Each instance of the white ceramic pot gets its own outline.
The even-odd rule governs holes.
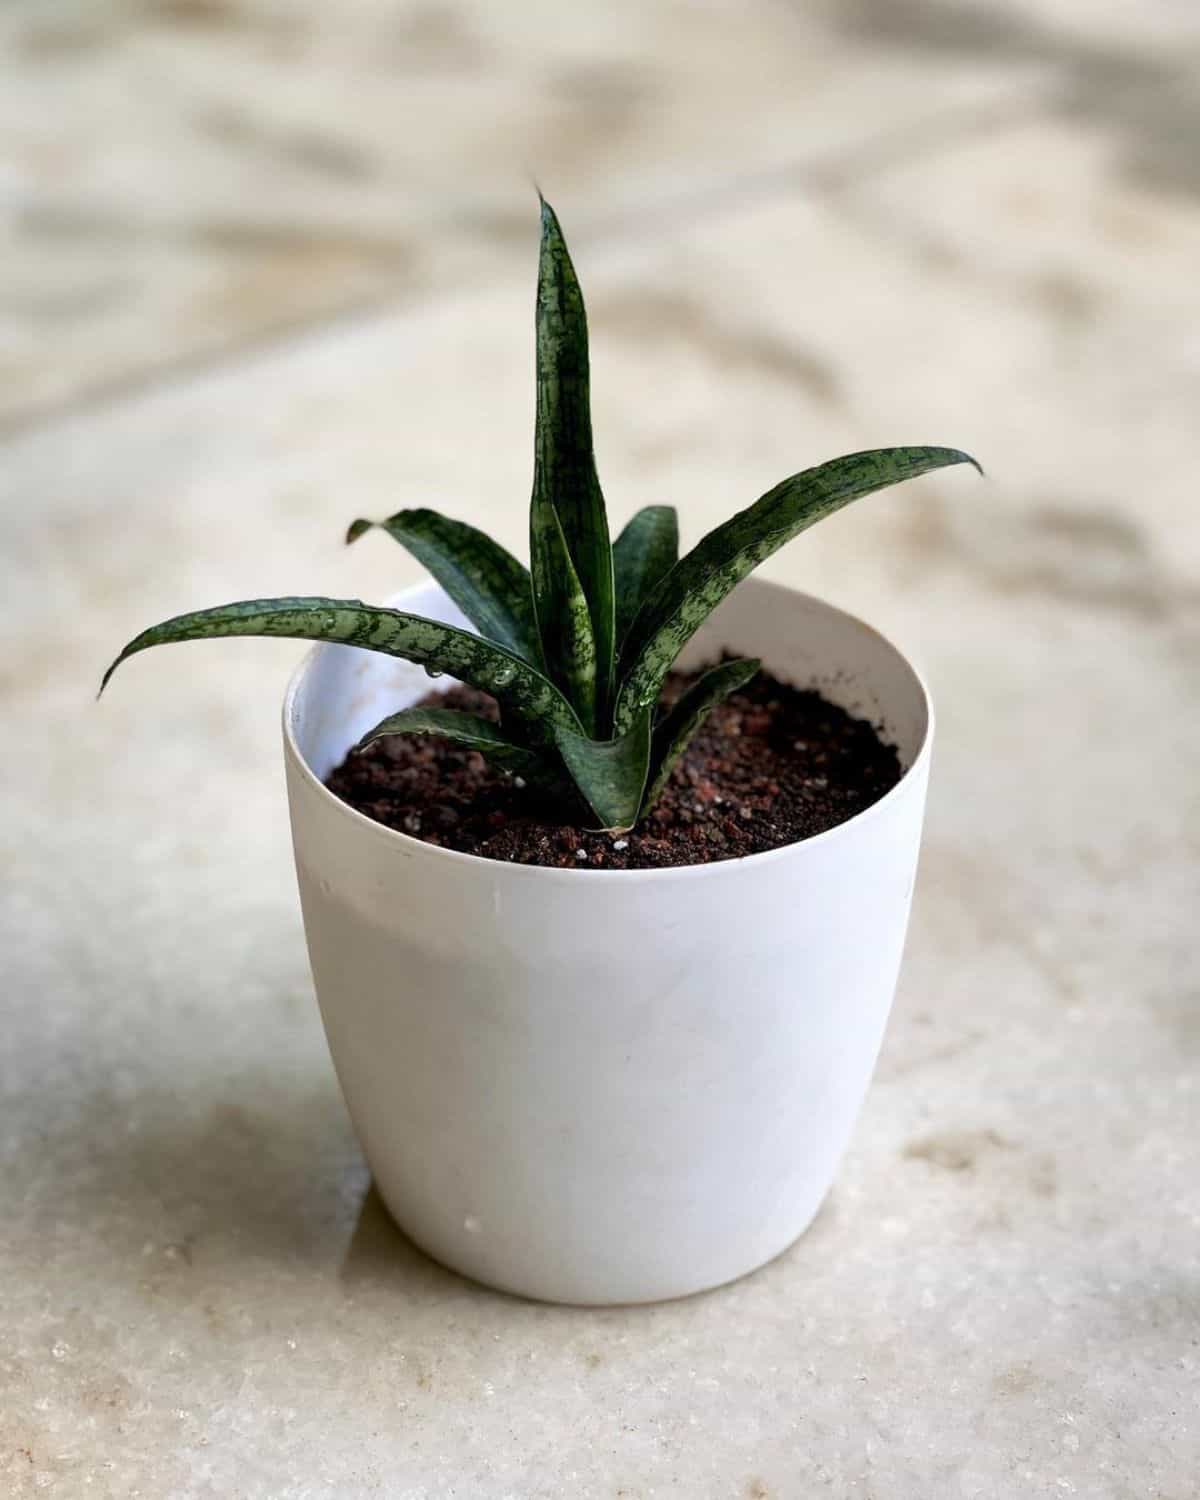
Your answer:
[[[481,1282],[535,1299],[609,1305],[677,1297],[729,1281],[771,1260],[806,1230],[827,1192],[864,1097],[892,1002],[916,869],[930,755],[932,711],[921,679],[896,648],[862,622],[808,596],[751,579],[731,594],[685,651],[681,664],[696,665],[725,648],[762,657],[772,672],[880,723],[907,767],[899,784],[871,808],[824,834],[772,852],[704,866],[636,872],[515,866],[436,848],[370,821],[333,796],[321,782],[368,727],[431,689],[421,668],[357,648],[323,645],[311,652],[289,686],[283,717],[295,854],[309,950],[327,1036],[345,1098],[380,1194],[404,1232],[436,1259]],[[429,583],[401,594],[397,606],[457,624],[465,622],[440,590]]]

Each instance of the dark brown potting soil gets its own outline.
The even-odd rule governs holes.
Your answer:
[[[896,753],[866,721],[854,718],[812,690],[797,690],[761,672],[747,687],[716,707],[693,739],[656,806],[635,830],[619,835],[589,831],[581,811],[578,826],[562,823],[562,809],[547,805],[535,790],[488,766],[481,755],[434,736],[391,736],[349,756],[327,781],[330,789],[362,814],[429,843],[506,862],[592,869],[643,869],[706,863],[767,851],[824,832],[873,804],[897,782],[902,771]],[[431,694],[422,702],[497,717],[495,701],[477,690],[457,685],[444,694]],[[664,702],[673,700],[696,674],[672,674],[664,688]]]
[[[329,789],[367,816],[433,844],[515,864],[538,864],[594,870],[641,870],[738,858],[816,835],[871,806],[901,778],[897,754],[867,722],[838,709],[816,691],[796,689],[763,673],[716,707],[692,740],[656,805],[636,828],[622,834],[588,831],[588,811],[576,807],[574,823],[562,821],[562,806],[488,765],[481,755],[433,735],[392,735],[349,755],[329,778]],[[453,687],[446,693],[432,693],[422,702],[496,717],[496,701],[472,687]],[[663,688],[663,702],[670,702],[697,674],[672,672]]]

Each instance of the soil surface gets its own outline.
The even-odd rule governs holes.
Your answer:
[[[429,843],[506,862],[575,868],[644,869],[706,863],[767,851],[825,831],[873,804],[899,780],[901,769],[895,749],[884,743],[871,725],[846,713],[812,690],[797,690],[763,673],[716,708],[692,740],[656,806],[635,830],[619,835],[588,831],[585,811],[573,825],[533,789],[488,766],[480,754],[434,736],[391,736],[349,756],[326,782],[330,789],[362,814]],[[498,717],[494,700],[477,690],[457,685],[445,693],[430,693],[423,703]],[[664,703],[672,701],[697,674],[672,674],[664,688]]]

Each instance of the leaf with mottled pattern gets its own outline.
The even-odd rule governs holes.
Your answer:
[[[573,780],[607,831],[627,831],[637,820],[649,769],[651,712],[647,710],[636,718],[624,734],[608,741],[593,740],[568,730],[556,730],[556,743]]]
[[[695,734],[714,707],[722,700],[748,683],[761,668],[761,660],[746,658],[721,663],[706,672],[691,684],[653,729],[649,781],[643,802],[643,813],[649,810],[661,794],[672,771]]]
[[[564,655],[575,650],[575,641],[563,641],[557,632],[569,608],[563,597],[571,581],[564,577],[553,543],[556,519],[589,610],[595,655],[593,671],[596,711],[604,721],[610,710],[615,647],[613,566],[606,511],[594,461],[589,388],[588,333],[582,293],[554,210],[542,199],[540,264],[536,309],[536,377],[537,393],[534,476],[530,510],[531,568],[536,615],[545,660],[554,679],[564,686],[570,666]]]
[[[613,545],[613,553],[616,599],[616,640],[620,644],[647,595],[678,560],[678,521],[674,506],[654,505],[639,510],[624,527]]]
[[[242,602],[182,615],[145,630],[128,644],[104,674],[101,693],[117,667],[131,656],[150,647],[189,640],[235,636],[285,637],[333,642],[360,647],[412,661],[451,676],[495,696],[504,713],[521,722],[533,743],[551,742],[555,729],[579,730],[581,726],[572,709],[551,682],[515,654],[468,631],[395,610],[369,606],[360,601],[310,597],[289,597]]]
[[[478,752],[490,763],[527,781],[543,784],[561,780],[543,756],[505,732],[498,724],[481,716],[458,710],[424,707],[417,705],[388,716],[362,737],[355,749],[361,751],[379,739],[394,735],[436,735]]]
[[[787,478],[743,511],[709,533],[662,579],[636,617],[623,647],[621,687],[614,717],[617,731],[629,726],[642,708],[656,701],[661,684],[683,645],[734,587],[768,557],[803,530],[857,498],[936,469],[964,463],[980,468],[974,459],[959,450],[937,447],[901,447],[850,454]]]
[[[533,665],[540,666],[541,656],[533,610],[529,571],[520,561],[481,530],[426,508],[401,510],[380,523],[359,519],[351,523],[346,539],[348,544],[377,526],[406,548],[425,568],[484,637],[510,649]]]
[[[539,514],[535,554],[545,558],[546,569],[556,579],[556,588],[539,602],[539,631],[548,668],[556,683],[571,702],[586,732],[595,734],[598,692],[596,647],[591,615],[583,589],[571,559],[556,511],[551,506]]]

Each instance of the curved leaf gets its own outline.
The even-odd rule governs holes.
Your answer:
[[[656,505],[640,509],[624,527],[613,545],[616,604],[616,640],[620,643],[649,592],[678,560],[678,522],[675,507]]]
[[[551,666],[562,658],[555,632],[566,610],[562,597],[566,584],[551,543],[555,531],[551,513],[556,513],[567,552],[588,605],[595,646],[596,699],[601,716],[607,715],[611,697],[615,644],[613,565],[606,512],[595,465],[590,410],[588,340],[584,301],[556,215],[543,198],[541,208],[541,242],[536,311],[536,387],[535,463],[530,515],[532,586],[545,661]]]
[[[556,588],[538,602],[538,624],[544,653],[554,679],[572,703],[586,732],[595,733],[597,706],[597,650],[588,603],[568,550],[557,513],[552,506],[539,513],[537,551],[545,560],[546,569],[556,580]]]
[[[902,447],[849,454],[785,479],[752,505],[709,533],[660,582],[637,615],[623,649],[623,677],[614,718],[618,730],[631,724],[639,711],[656,700],[661,684],[683,645],[723,599],[753,569],[803,530],[857,498],[942,467],[967,463],[979,469],[977,462],[963,451],[937,447]]]
[[[484,637],[510,649],[533,665],[540,665],[541,657],[533,611],[530,574],[520,561],[481,530],[426,508],[403,510],[378,523],[360,519],[353,522],[345,538],[349,544],[374,527],[383,530],[407,549],[426,569]]]
[[[637,822],[649,768],[651,715],[649,709],[637,716],[627,733],[608,741],[593,740],[567,730],[556,730],[555,739],[564,761],[576,785],[607,831],[626,831]]]
[[[437,735],[480,753],[494,766],[528,780],[547,781],[551,773],[543,757],[505,732],[499,725],[484,717],[457,710],[415,706],[388,716],[362,737],[355,749],[360,751],[381,738],[396,735]]]
[[[653,730],[649,782],[643,804],[643,813],[649,810],[661,794],[672,771],[695,734],[716,704],[748,683],[761,668],[761,660],[748,658],[721,663],[704,673],[683,693]]]
[[[132,655],[158,645],[198,639],[234,636],[273,636],[334,642],[376,651],[416,662],[495,695],[505,713],[522,722],[533,742],[549,742],[555,728],[579,730],[579,722],[566,700],[543,675],[512,653],[472,633],[404,612],[365,605],[362,601],[309,597],[289,597],[241,602],[178,616],[144,631],[128,643],[103,676],[101,693],[118,666]]]
[[[494,752],[498,764],[505,758],[512,759],[508,769],[519,769],[521,763],[532,763],[539,760],[535,752],[504,732],[500,725],[482,716],[459,710],[416,705],[396,712],[382,720],[362,737],[354,748],[359,752],[379,739],[395,735],[437,735],[481,752]]]

